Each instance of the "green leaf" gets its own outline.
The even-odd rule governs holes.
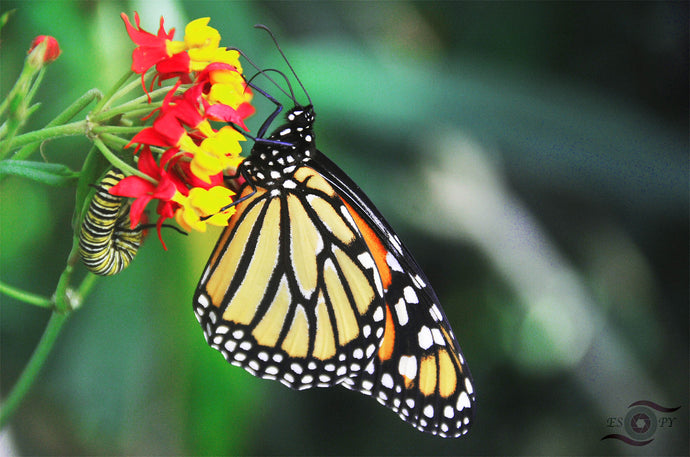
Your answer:
[[[25,178],[51,186],[67,186],[73,184],[80,175],[63,164],[16,160],[5,160],[0,162],[0,179],[9,176],[17,176]]]

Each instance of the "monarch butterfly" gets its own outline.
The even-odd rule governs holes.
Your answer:
[[[218,241],[203,273],[194,296],[194,310],[210,346],[218,350],[231,363],[256,376],[277,381],[296,390],[338,385],[369,395],[421,431],[445,437],[458,437],[468,432],[475,408],[475,394],[470,372],[437,297],[417,262],[370,200],[348,176],[316,148],[313,128],[315,115],[312,103],[301,107],[291,95],[295,106],[286,113],[287,122],[265,139],[264,133],[282,108],[278,101],[249,83],[278,106],[261,128],[249,156],[239,166],[238,175],[245,178],[235,212]]]
[[[113,168],[108,171],[101,181],[85,215],[80,231],[79,248],[81,258],[86,267],[92,272],[99,275],[113,275],[118,273],[128,266],[136,254],[144,236],[144,230],[141,226],[134,229],[130,229],[129,214],[130,205],[125,198],[109,194],[109,189],[123,179],[124,175],[120,170]]]

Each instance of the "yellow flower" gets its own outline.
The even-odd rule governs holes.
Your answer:
[[[216,186],[207,190],[202,188],[196,187],[191,189],[187,198],[180,194],[175,195],[174,200],[182,206],[175,211],[175,219],[182,228],[189,232],[193,230],[205,232],[207,224],[218,226],[226,226],[229,219],[236,210],[234,206],[221,211],[225,207],[232,202],[232,197],[236,193],[222,186]]]
[[[193,174],[206,182],[211,183],[210,176],[216,175],[228,168],[235,168],[240,164],[243,159],[240,155],[242,149],[238,141],[246,141],[245,137],[230,126],[225,126],[212,136],[205,139],[195,151],[190,167]]]

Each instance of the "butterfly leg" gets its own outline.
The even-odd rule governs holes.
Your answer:
[[[225,211],[230,208],[252,197],[256,192],[256,188],[252,181],[246,173],[244,169],[240,163],[240,165],[235,174],[224,178],[230,180],[236,179],[242,176],[252,189],[252,192],[244,196],[221,208],[216,214]],[[203,221],[213,216],[214,215],[210,215],[199,218]]]
[[[266,120],[259,129],[257,137],[255,140],[262,139],[270,126],[277,116],[281,113],[283,109],[283,105],[279,101],[269,94],[262,89],[261,89],[250,81],[247,81],[247,85],[261,94],[276,105],[276,109],[274,111]]]

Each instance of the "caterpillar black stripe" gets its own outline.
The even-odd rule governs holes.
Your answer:
[[[119,169],[110,169],[101,181],[85,215],[80,231],[79,245],[81,258],[83,262],[90,271],[99,275],[113,275],[118,273],[128,266],[136,254],[143,238],[144,231],[142,227],[130,228],[129,215],[130,206],[128,199],[110,194],[109,189],[125,177]]]

